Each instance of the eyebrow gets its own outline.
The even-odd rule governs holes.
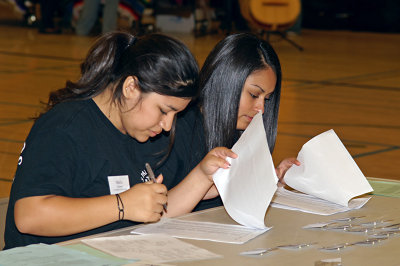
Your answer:
[[[165,105],[168,107],[173,111],[176,111],[174,112],[178,111],[176,108],[170,105]]]
[[[258,88],[263,92],[265,92],[265,90],[263,88],[256,84],[249,84]]]

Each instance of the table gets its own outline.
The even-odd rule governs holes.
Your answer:
[[[184,262],[174,262],[173,265],[247,265],[313,265],[317,260],[340,257],[344,266],[354,265],[400,265],[400,236],[391,238],[373,246],[352,246],[340,251],[320,251],[319,247],[348,242],[349,243],[366,239],[365,234],[332,231],[314,230],[306,230],[301,227],[312,223],[323,222],[338,218],[358,216],[366,216],[362,219],[366,221],[385,220],[393,220],[393,222],[400,222],[400,198],[377,196],[372,196],[369,202],[361,209],[328,216],[315,215],[269,207],[265,219],[267,226],[273,226],[271,230],[244,244],[231,244],[197,240],[181,239],[184,241],[224,256],[223,260],[219,259]],[[231,224],[236,224],[229,216],[223,207],[215,208],[189,214],[179,217],[179,219],[188,220],[213,222]],[[279,245],[303,243],[305,242],[319,242],[313,246],[298,250],[289,250],[279,249],[258,258],[246,257],[238,254],[241,252],[258,248],[273,247]],[[102,236],[115,236],[129,234],[133,226],[85,238],[90,238]],[[79,239],[60,243],[60,245],[78,244]]]

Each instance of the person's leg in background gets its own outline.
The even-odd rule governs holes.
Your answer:
[[[224,30],[226,34],[227,35],[231,34],[232,30],[233,15],[232,12],[232,0],[224,0],[223,7],[224,5],[224,12],[225,12],[224,16],[224,20],[221,26],[222,30]]]
[[[232,20],[234,24],[236,32],[237,31],[248,31],[249,29],[247,23],[242,14],[240,9],[240,5],[238,0],[234,1],[232,1],[231,12],[232,16]]]
[[[225,18],[221,26],[222,30],[226,31],[226,35],[228,35],[234,32],[239,31],[248,31],[249,29],[246,21],[243,16],[241,12],[240,5],[238,0],[224,0],[223,7],[224,5]]]
[[[119,0],[105,0],[105,3],[103,9],[102,34],[103,33],[104,33],[112,31],[117,29],[117,22],[118,8]]]
[[[84,0],[82,11],[79,17],[76,27],[76,34],[85,36],[90,34],[90,33],[98,18],[99,14],[99,10],[101,2],[100,0]]]
[[[58,1],[54,0],[41,0],[40,2],[40,6],[41,18],[39,26],[39,32],[41,33],[50,34],[54,34],[61,33],[61,30],[57,27],[56,26],[54,22],[55,13],[57,9],[58,5]]]

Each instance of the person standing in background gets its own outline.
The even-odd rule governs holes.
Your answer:
[[[54,20],[55,14],[58,7],[59,1],[49,0],[41,0],[40,3],[40,7],[41,17],[39,27],[39,31],[40,33],[49,34],[57,34],[61,33],[60,27],[56,27]]]
[[[83,36],[89,35],[98,18],[101,4],[101,0],[84,0],[81,14],[77,23],[76,30],[76,34]],[[105,0],[103,8],[102,32],[103,34],[117,29],[117,15],[119,0]]]

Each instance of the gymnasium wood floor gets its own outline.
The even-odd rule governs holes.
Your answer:
[[[376,177],[400,180],[400,34],[387,34],[334,31],[303,30],[302,35],[290,37],[305,48],[302,53],[286,42],[273,37],[272,42],[280,57],[283,70],[283,87],[277,144],[273,156],[275,163],[286,157],[296,156],[303,144],[316,135],[333,128],[367,177]],[[0,197],[8,197],[19,155],[25,139],[32,125],[30,118],[40,110],[40,101],[46,101],[49,92],[64,85],[67,79],[75,80],[79,73],[79,65],[93,41],[94,37],[79,37],[72,34],[56,35],[39,35],[36,29],[13,26],[0,25]],[[199,37],[171,34],[186,43],[193,52],[201,65],[212,48],[223,36],[218,34]]]

